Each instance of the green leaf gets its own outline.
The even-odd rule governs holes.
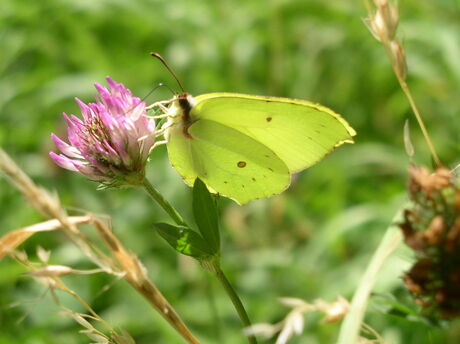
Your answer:
[[[188,255],[198,259],[207,259],[214,253],[210,250],[209,246],[201,236],[188,227],[171,225],[166,223],[156,223],[154,226],[160,236],[168,242],[176,251],[185,255]]]
[[[196,223],[201,234],[214,254],[218,253],[220,249],[220,238],[218,224],[217,208],[216,205],[215,200],[208,190],[205,184],[198,178],[195,179],[193,190],[193,210]]]
[[[421,311],[420,307],[414,304],[408,305],[397,299],[394,295],[387,293],[380,293],[373,295],[372,301],[374,308],[381,312],[395,317],[404,319],[408,321],[419,323],[430,326],[441,327],[445,326],[445,321],[434,316],[430,316],[429,314],[425,314]]]

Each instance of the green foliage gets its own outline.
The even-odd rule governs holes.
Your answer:
[[[193,202],[192,202],[194,217],[199,230],[212,253],[213,254],[219,254],[220,246],[220,237],[218,223],[218,216],[216,204],[216,201],[210,193],[204,183],[198,178],[195,181],[193,188]]]
[[[186,226],[177,226],[164,223],[158,223],[153,225],[161,237],[167,241],[177,252],[193,257],[201,261],[205,261],[219,256],[220,246],[220,236],[219,232],[216,202],[203,182],[197,177],[193,187],[193,196],[192,205],[195,222],[201,235],[190,228]]]
[[[195,258],[203,260],[213,254],[205,240],[198,234],[188,227],[182,226],[176,226],[165,223],[157,223],[153,225],[158,232],[177,252],[194,257]]]
[[[361,2],[298,0],[287,1],[239,0],[235,1],[145,0],[126,1],[4,0],[0,2],[0,143],[37,182],[57,191],[73,212],[88,211],[112,215],[114,230],[126,246],[144,261],[151,277],[203,343],[241,343],[240,328],[231,306],[214,281],[208,281],[196,262],[176,254],[165,242],[152,234],[151,224],[169,220],[146,196],[133,189],[96,191],[96,184],[52,164],[47,153],[54,148],[48,134],[64,132],[62,112],[79,114],[73,96],[88,102],[96,92],[91,84],[109,75],[143,97],[161,81],[177,88],[167,71],[148,55],[151,50],[161,53],[171,64],[191,94],[222,91],[294,97],[316,101],[340,112],[359,133],[353,146],[342,147],[319,164],[294,177],[289,191],[270,199],[252,202],[243,208],[223,199],[220,205],[223,264],[243,299],[253,322],[276,322],[287,312],[276,300],[280,296],[333,300],[339,294],[351,297],[375,247],[404,196],[408,160],[404,152],[403,123],[409,117],[416,162],[429,163],[428,151],[382,49],[360,21],[367,15]],[[408,59],[409,82],[443,162],[457,162],[460,145],[459,96],[460,66],[458,0],[400,1],[401,19],[400,30]],[[82,328],[69,317],[63,317],[42,286],[22,275],[17,263],[6,258],[0,262],[0,343],[88,343],[87,337],[77,334]],[[160,338],[156,343],[182,343],[168,325],[124,283],[100,275],[69,277],[65,280],[116,328],[125,327],[138,344],[152,343],[152,338]],[[365,320],[391,343],[459,343],[460,323],[441,329],[389,316],[371,309]],[[188,220],[193,216],[190,192],[168,162],[164,147],[153,152],[148,170],[149,178]],[[0,234],[43,220],[5,180],[0,177]],[[52,251],[50,262],[79,268],[91,266],[75,248],[59,235],[42,235],[22,247],[31,255],[37,243]],[[402,287],[402,275],[413,259],[404,249],[396,253],[379,276],[377,292],[392,293]],[[333,343],[337,335],[337,325],[309,321],[303,336],[290,343]],[[171,98],[171,93],[163,87],[146,100],[150,102]],[[62,304],[76,311],[85,311],[65,296]]]

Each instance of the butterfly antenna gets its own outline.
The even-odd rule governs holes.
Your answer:
[[[165,60],[160,54],[154,52],[150,52],[151,56],[156,58],[160,60],[167,69],[175,79],[183,93],[185,93],[185,90],[176,74],[174,72],[169,66]]]
[[[149,93],[142,98],[141,101],[145,101],[151,94],[159,88],[161,87],[165,87],[173,94],[175,93],[169,86],[163,83],[159,83],[158,85],[153,88],[153,89],[149,91]]]

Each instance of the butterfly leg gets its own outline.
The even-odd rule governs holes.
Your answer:
[[[163,114],[161,115],[156,115],[149,117],[155,119],[160,119],[169,117],[172,115],[167,114]]]
[[[167,143],[167,140],[163,140],[155,142],[151,149],[151,150],[158,146],[162,145]]]
[[[166,104],[167,105],[171,104],[173,100],[172,99],[170,100],[156,102],[146,107],[147,110],[153,109],[153,108],[157,107],[164,112],[167,112],[168,108],[167,110]]]
[[[162,128],[156,131],[156,135],[159,136],[163,135],[168,128],[172,126],[173,123],[171,122],[167,122],[165,123],[160,127]]]

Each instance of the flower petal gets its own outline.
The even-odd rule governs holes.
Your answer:
[[[82,159],[83,158],[78,149],[73,146],[70,145],[63,141],[53,133],[52,132],[51,137],[55,144],[58,150],[59,150],[65,155],[72,158]]]
[[[78,170],[76,166],[79,163],[75,164],[76,161],[69,158],[62,154],[57,154],[53,152],[48,153],[50,156],[56,164],[63,168],[73,171],[78,172]]]

